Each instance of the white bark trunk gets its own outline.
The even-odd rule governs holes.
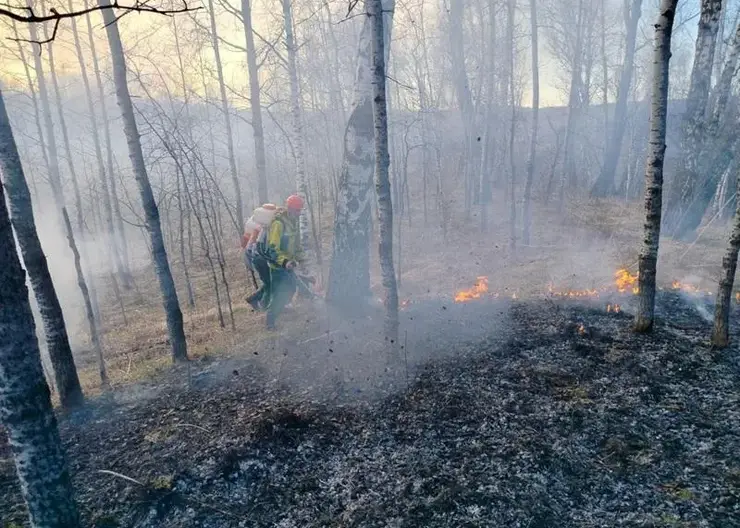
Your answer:
[[[282,0],[288,64],[288,71],[290,83],[291,105],[291,110],[293,125],[293,148],[296,166],[296,188],[298,193],[307,201],[308,195],[305,168],[304,141],[303,136],[303,117],[300,88],[298,77],[296,59],[297,50],[293,30],[293,20],[291,6],[291,0]],[[310,231],[308,217],[308,207],[304,207],[301,212],[299,223],[301,245],[306,251],[310,246]]]
[[[648,332],[652,330],[654,322],[657,262],[660,236],[662,205],[663,170],[665,150],[666,120],[668,101],[670,49],[672,32],[677,0],[662,0],[659,17],[655,27],[655,43],[653,61],[652,80],[651,125],[645,181],[645,205],[646,219],[644,227],[644,238],[639,257],[639,292],[638,309],[635,322],[635,330],[639,332]]]
[[[668,200],[667,223],[672,235],[676,237],[682,237],[694,230],[685,219],[687,210],[696,197],[701,177],[699,173],[701,169],[699,161],[706,138],[706,121],[715,51],[721,16],[723,0],[702,0],[699,24],[696,42],[694,59],[682,125],[681,149],[682,155],[676,177]]]
[[[729,317],[731,309],[732,291],[737,268],[738,252],[740,248],[740,213],[738,195],[740,191],[740,182],[735,186],[735,199],[736,207],[732,230],[729,239],[727,249],[722,261],[722,272],[718,286],[718,293],[715,308],[714,323],[711,338],[712,345],[718,348],[726,348],[729,344]]]
[[[372,188],[375,158],[372,104],[373,91],[371,63],[372,31],[371,21],[367,16],[362,28],[359,41],[353,107],[344,137],[344,154],[341,178],[339,184],[334,223],[333,255],[326,298],[336,303],[352,308],[359,299],[369,298],[369,249],[372,226],[371,218]],[[390,48],[390,36],[392,29],[392,17],[395,0],[384,0],[383,7],[385,30],[384,56],[387,64]]]
[[[398,296],[393,257],[393,210],[389,172],[388,126],[385,77],[386,73],[384,52],[385,44],[382,0],[367,0],[366,6],[372,25],[372,37],[373,93],[373,113],[375,148],[375,177],[379,232],[379,255],[383,286],[385,294],[384,304],[386,309],[385,334],[390,350],[396,350],[398,345]]]
[[[517,215],[516,202],[516,162],[514,150],[515,144],[517,107],[515,75],[514,68],[514,49],[515,45],[514,34],[516,0],[507,0],[507,41],[508,65],[507,65],[509,85],[509,100],[511,107],[511,117],[509,137],[510,179],[509,205],[510,209],[509,216],[510,231],[509,242],[509,248],[512,253],[516,250],[517,229],[516,224]]]

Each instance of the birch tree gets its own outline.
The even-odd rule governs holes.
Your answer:
[[[331,265],[326,296],[330,301],[348,307],[355,305],[358,299],[367,299],[370,295],[369,267],[370,263],[371,205],[375,155],[372,104],[373,96],[372,57],[372,29],[370,17],[365,17],[358,42],[357,67],[354,84],[354,98],[351,112],[345,131],[342,169],[337,192]],[[383,4],[384,24],[384,52],[386,63],[389,53],[393,11],[395,0],[385,0]]]
[[[512,252],[516,250],[516,242],[517,234],[516,221],[517,217],[516,208],[516,161],[514,152],[516,131],[516,119],[517,103],[514,64],[515,46],[514,33],[516,0],[507,0],[507,24],[508,64],[507,64],[509,100],[511,107],[511,118],[509,136],[509,152],[510,166],[509,205],[510,209],[509,220],[510,227],[509,248]]]
[[[31,308],[25,283],[25,276],[18,257],[3,189],[0,184],[0,285],[0,384],[0,421],[6,430],[21,486],[21,491],[28,508],[31,525],[46,528],[75,528],[80,526],[78,511],[73,498],[73,490],[62,447],[52,406],[49,388],[45,382]],[[0,91],[0,167],[13,193],[18,191],[18,183],[25,188],[25,194],[29,195],[19,156],[2,96]],[[14,222],[15,228],[35,230],[32,215]],[[36,237],[38,252],[35,256],[46,263]],[[70,393],[64,394],[66,403],[70,403]],[[30,195],[26,206],[30,209]],[[38,265],[38,260],[31,263]]]
[[[704,120],[701,126],[702,132],[699,148],[699,153],[694,156],[696,163],[695,181],[688,187],[690,196],[685,199],[686,203],[673,211],[678,213],[676,224],[671,224],[674,229],[674,235],[681,238],[690,236],[699,225],[716,194],[723,177],[731,165],[738,142],[738,121],[729,118],[728,105],[732,95],[733,83],[738,71],[738,58],[740,54],[740,26],[738,24],[718,80],[713,88]]]
[[[101,172],[101,185],[102,189],[104,214],[108,215],[107,207],[111,208],[110,214],[115,222],[115,234],[113,241],[116,252],[120,253],[126,273],[121,282],[124,288],[129,290],[132,286],[127,239],[123,223],[115,181],[114,160],[106,98],[97,52],[91,18],[88,12],[85,16],[89,47],[91,55],[94,74],[98,91],[98,95],[101,115],[102,129],[105,146],[106,158],[105,172]],[[88,0],[84,0],[84,7],[88,9]],[[109,194],[106,204],[106,197]]]
[[[701,177],[699,173],[699,161],[705,136],[706,113],[709,100],[714,59],[723,3],[722,0],[702,0],[694,57],[684,115],[681,124],[681,156],[678,170],[667,201],[667,226],[673,236],[681,237],[692,231],[685,221],[685,214],[695,195]],[[696,225],[701,220],[702,211]]]
[[[530,245],[531,229],[531,194],[534,177],[537,143],[539,119],[539,68],[538,35],[537,0],[530,0],[531,49],[532,73],[532,128],[530,140],[530,145],[526,168],[527,174],[524,192],[522,241],[524,245]]]
[[[393,210],[389,172],[388,128],[386,94],[385,44],[382,0],[367,0],[366,5],[367,12],[372,24],[372,38],[371,53],[373,77],[373,114],[375,149],[375,178],[379,231],[379,254],[383,286],[385,293],[384,303],[386,308],[385,333],[391,350],[395,350],[398,340],[398,296],[393,257]]]
[[[306,180],[303,129],[303,120],[300,89],[296,61],[297,47],[295,41],[293,29],[293,18],[291,4],[291,0],[282,0],[287,56],[287,65],[290,83],[291,113],[293,124],[293,138],[292,142],[296,165],[296,187],[298,194],[306,200],[308,196]],[[309,248],[309,234],[308,207],[303,207],[299,219],[301,246],[305,249]]]
[[[627,120],[627,104],[632,85],[637,34],[639,22],[641,16],[642,0],[624,1],[624,16],[626,33],[624,61],[621,69],[614,115],[608,137],[603,165],[599,176],[592,188],[591,192],[592,196],[604,197],[612,195],[616,191],[615,182],[615,175],[622,147]]]
[[[251,8],[250,0],[242,0],[242,19],[245,36],[250,92],[251,121],[255,146],[255,158],[258,181],[258,196],[260,203],[268,202],[268,187],[263,124],[259,76],[254,39]]]
[[[668,99],[670,50],[672,32],[677,0],[662,0],[658,19],[655,29],[652,77],[651,126],[649,138],[648,155],[645,179],[645,204],[646,220],[644,226],[644,238],[639,257],[639,274],[638,285],[639,289],[638,306],[635,322],[635,331],[640,332],[648,332],[652,330],[654,321],[657,264],[661,224],[663,172],[665,150],[666,122]]]
[[[740,201],[738,197],[740,190],[740,181],[735,188],[735,199],[736,207],[732,229],[725,254],[722,260],[722,269],[718,287],[718,293],[715,307],[714,322],[711,337],[711,344],[718,348],[726,348],[729,344],[729,317],[731,308],[732,292],[737,268],[738,254],[740,247]],[[740,177],[740,170],[737,175]]]
[[[158,208],[151,186],[146,168],[137,125],[128,86],[126,64],[117,23],[116,15],[111,8],[102,9],[110,49],[116,93],[123,120],[125,134],[135,178],[138,185],[150,240],[153,261],[163,300],[173,361],[187,361],[187,347],[183,324],[183,318],[165,247]],[[98,0],[100,7],[110,7],[110,0]]]
[[[210,31],[211,43],[213,48],[215,65],[219,87],[220,101],[224,120],[229,166],[236,197],[236,212],[239,229],[244,229],[245,222],[244,221],[242,193],[237,171],[233,140],[233,136],[231,124],[231,120],[221,57],[219,39],[216,22],[214,5],[213,0],[208,0],[208,6],[210,25]]]
[[[64,317],[39,240],[35,224],[30,193],[23,173],[10,164],[3,171],[8,189],[11,210],[18,239],[42,320],[50,358],[57,388],[62,406],[67,409],[80,405],[84,400],[70,344]],[[61,216],[61,209],[64,205],[50,106],[40,57],[36,54],[34,58],[41,108],[41,113],[46,130],[47,142],[44,142],[43,130],[39,128],[41,147],[44,153],[55,203],[55,212]],[[3,106],[4,116],[0,116],[6,122],[8,137],[12,137],[8,118]],[[36,40],[36,27],[31,25],[31,39]],[[41,123],[37,116],[37,123]]]

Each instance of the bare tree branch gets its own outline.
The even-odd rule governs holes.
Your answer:
[[[60,11],[52,6],[47,14],[37,14],[31,6],[14,6],[7,3],[0,3],[0,18],[8,18],[15,21],[25,23],[41,23],[53,21],[55,23],[52,36],[42,41],[31,41],[24,39],[9,38],[9,40],[18,40],[24,42],[32,42],[38,44],[45,44],[53,41],[57,34],[60,22],[65,19],[82,16],[92,12],[101,11],[107,9],[121,10],[126,14],[131,12],[152,13],[169,16],[180,13],[189,12],[201,9],[201,7],[189,7],[186,1],[183,1],[183,7],[171,9],[160,8],[149,5],[149,0],[138,0],[133,4],[121,4],[116,0],[109,5],[97,5],[78,10],[66,11]]]

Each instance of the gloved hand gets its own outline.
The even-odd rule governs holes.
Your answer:
[[[287,261],[284,268],[290,271],[294,270],[296,268],[297,264],[295,261]]]

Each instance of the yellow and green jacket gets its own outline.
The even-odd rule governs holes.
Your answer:
[[[300,246],[300,239],[298,218],[293,218],[283,209],[279,209],[269,227],[265,242],[258,250],[273,268],[283,268],[287,262],[292,260],[299,262],[302,257],[302,250]]]

